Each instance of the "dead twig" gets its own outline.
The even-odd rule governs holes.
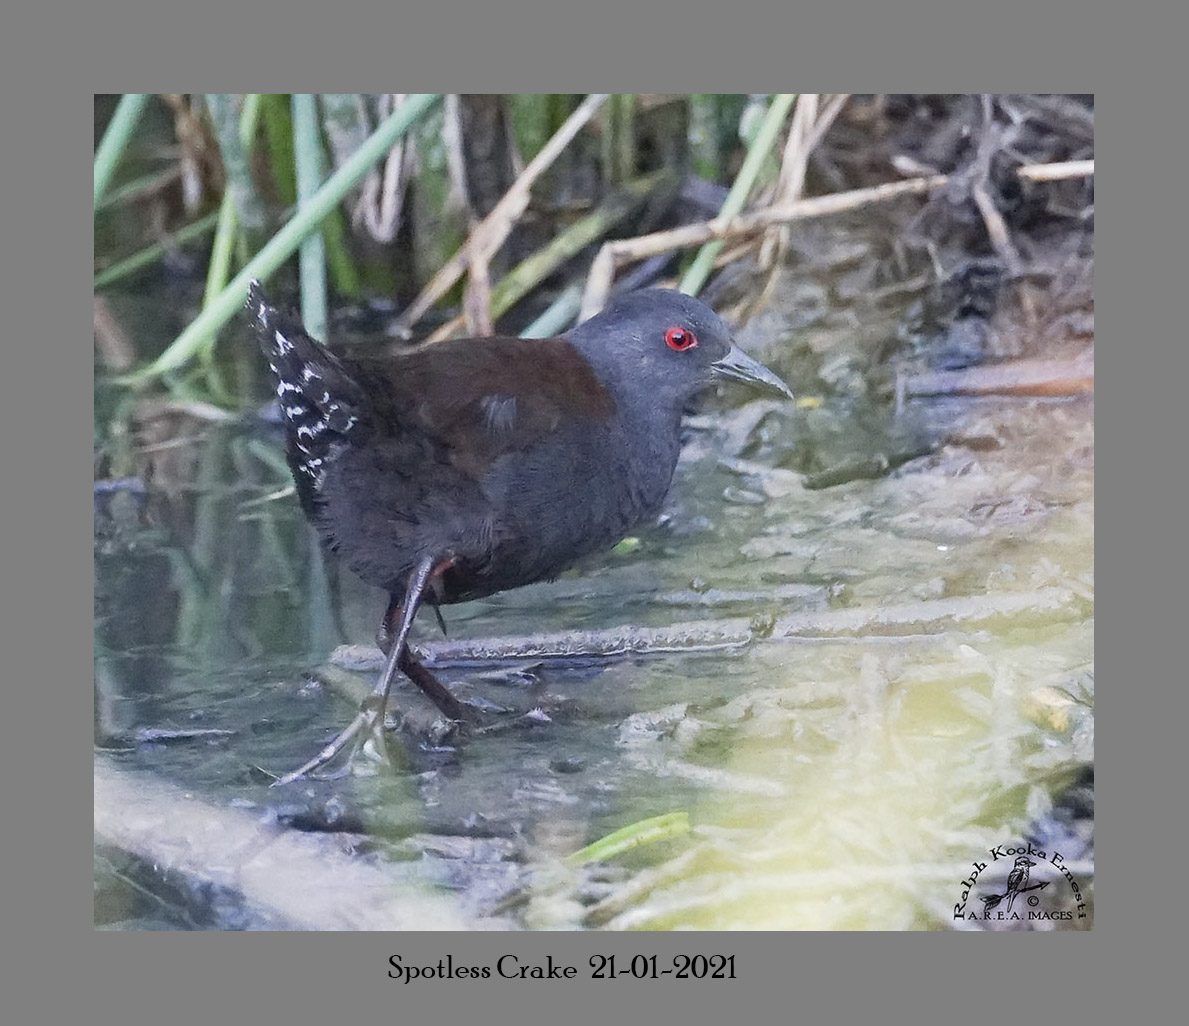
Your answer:
[[[1093,176],[1095,172],[1095,160],[1086,160],[1059,162],[1044,164],[1021,165],[1016,172],[1019,177],[1032,182],[1047,182]]]
[[[213,142],[207,123],[201,114],[200,99],[182,94],[163,94],[165,101],[173,112],[175,132],[180,144],[179,165],[181,172],[183,203],[186,212],[192,214],[201,204],[204,193],[205,179],[204,170],[213,163],[212,155],[217,149]]]
[[[983,94],[982,101],[984,127],[975,159],[969,172],[972,176],[971,195],[980,213],[992,245],[1011,276],[1017,275],[1021,266],[1021,258],[1003,218],[993,200],[988,189],[992,159],[1001,147],[1003,134],[994,121],[993,99],[987,94]]]
[[[792,116],[773,201],[780,203],[794,202],[801,197],[808,157],[807,140],[812,133],[817,116],[819,94],[799,94]],[[790,231],[786,224],[769,229],[766,233],[759,255],[759,264],[762,269],[769,271],[785,252]]]
[[[776,203],[793,203],[802,197],[809,159],[813,151],[821,141],[843,107],[849,94],[839,94],[828,101],[819,113],[820,96],[816,94],[801,94],[793,114],[775,195]],[[763,285],[746,309],[753,310],[761,308],[766,304],[776,284],[778,267],[783,261],[791,239],[791,228],[787,223],[770,229],[765,233],[758,259],[759,267],[767,275]]]
[[[464,293],[464,318],[467,330],[473,336],[481,336],[490,335],[493,331],[493,319],[491,305],[491,289],[489,255],[483,252],[478,252],[472,256],[468,272],[467,282]]]
[[[1013,276],[1018,273],[1020,266],[1020,259],[1018,251],[1012,242],[1005,222],[989,193],[984,182],[980,181],[972,187],[972,196],[982,218],[992,245],[1002,260],[1009,274]]]

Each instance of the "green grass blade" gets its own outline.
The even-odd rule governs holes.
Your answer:
[[[548,140],[551,134],[551,94],[509,94],[504,96],[504,101],[515,142],[522,160],[526,163],[536,155]]]
[[[214,212],[178,230],[168,240],[155,243],[108,267],[94,277],[93,287],[96,291],[110,286],[116,282],[159,260],[170,245],[179,245],[197,239],[215,229],[219,218],[218,212]]]
[[[126,201],[150,195],[179,177],[179,171],[176,164],[162,169],[149,172],[107,192],[95,207],[96,212],[111,209]]]
[[[568,865],[578,866],[593,862],[606,861],[634,848],[687,835],[690,831],[689,814],[683,810],[643,820],[620,829],[569,855],[565,860]]]
[[[98,206],[107,191],[123,153],[148,100],[150,94],[125,94],[120,100],[95,154],[93,179],[94,193],[93,205]]]
[[[335,208],[323,223],[322,234],[326,248],[327,267],[336,293],[342,298],[358,300],[364,292],[360,272],[356,265],[348,243],[348,231],[345,217],[340,209]]]
[[[584,286],[581,281],[568,287],[530,324],[519,333],[523,338],[547,338],[559,334],[571,325],[580,312]]]
[[[629,180],[634,172],[636,160],[636,145],[634,125],[636,102],[636,94],[612,94],[603,112],[602,159],[604,181],[614,185],[619,185]]]
[[[205,100],[218,143],[225,177],[224,194],[233,196],[238,221],[248,229],[261,228],[264,223],[264,211],[251,172],[250,159],[259,109],[259,94],[246,94],[238,104],[233,94],[207,94]]]
[[[741,212],[765,160],[772,148],[793,104],[796,94],[778,94],[773,99],[750,145],[744,161],[718,216],[725,218],[734,217]],[[696,295],[705,283],[723,244],[721,240],[713,240],[702,247],[682,278],[679,287],[685,294]]]

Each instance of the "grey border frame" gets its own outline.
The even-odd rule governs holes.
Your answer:
[[[377,1021],[590,1021],[630,1015],[631,1020],[869,1022],[904,1014],[919,1022],[1146,1019],[1144,1005],[1163,1007],[1184,974],[1177,902],[1184,859],[1178,732],[1185,691],[1175,643],[1185,631],[1179,570],[1184,425],[1177,422],[1186,345],[1169,307],[1185,290],[1176,209],[1183,119],[1171,75],[1180,64],[1185,19],[1125,7],[1092,12],[1083,4],[999,4],[972,19],[950,4],[753,12],[738,3],[710,8],[602,3],[568,12],[544,3],[465,10],[445,2],[417,9],[351,14],[341,2],[321,11],[217,5],[170,11],[149,3],[95,4],[79,12],[46,3],[9,15],[5,41],[6,227],[3,244],[4,346],[5,586],[5,666],[6,930],[4,1008],[11,1021],[315,1022],[370,1014]],[[157,88],[284,89],[360,88],[380,77],[397,78],[410,89],[675,89],[886,89],[1096,90],[1106,146],[1098,185],[1105,200],[1100,279],[1106,299],[1098,313],[1101,574],[1098,887],[1093,933],[1027,936],[879,935],[127,935],[94,933],[90,923],[91,563],[86,487],[91,376],[78,350],[84,345],[89,277],[90,93]],[[403,986],[385,976],[390,953],[486,962],[505,952],[583,963],[594,952],[668,954],[693,948],[736,952],[740,978],[733,983],[476,981]]]

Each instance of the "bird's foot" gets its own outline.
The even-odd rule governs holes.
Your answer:
[[[384,734],[385,716],[384,704],[376,694],[368,696],[361,705],[360,710],[350,724],[342,731],[314,757],[295,770],[283,775],[272,782],[271,787],[281,786],[312,775],[335,760],[348,744],[354,743],[343,767],[334,773],[318,775],[317,779],[337,779],[350,773],[356,759],[362,750],[378,761],[389,762]]]

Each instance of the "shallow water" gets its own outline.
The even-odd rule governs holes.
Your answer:
[[[596,629],[624,634],[694,621],[730,621],[746,642],[726,648],[591,659],[514,658],[443,669],[444,679],[499,729],[459,744],[406,732],[394,747],[397,767],[269,790],[268,779],[311,756],[353,713],[331,653],[339,643],[370,644],[383,596],[325,566],[277,464],[278,438],[259,424],[204,425],[180,417],[161,430],[146,507],[119,493],[97,511],[96,732],[99,766],[132,795],[168,785],[217,821],[223,812],[271,837],[303,829],[333,836],[342,855],[391,872],[398,884],[442,899],[437,911],[468,925],[641,928],[951,928],[961,879],[987,847],[1023,838],[1092,754],[1093,417],[1091,400],[915,402],[904,408],[830,400],[796,409],[730,390],[694,418],[664,517],[631,544],[547,583],[446,610],[451,642]],[[109,927],[255,927],[273,922],[252,894],[232,901],[251,853],[219,850],[218,833],[181,830],[165,867],[103,842],[97,856],[96,922]],[[569,867],[563,857],[625,824],[683,809],[692,830],[585,869]],[[882,477],[808,489],[803,471],[911,451],[924,453]],[[428,614],[416,626],[418,642],[441,644]],[[1066,852],[1089,886],[1085,853]],[[396,699],[415,714],[419,699],[406,688]],[[852,610],[885,610],[855,627]],[[319,887],[316,857],[305,885]]]

